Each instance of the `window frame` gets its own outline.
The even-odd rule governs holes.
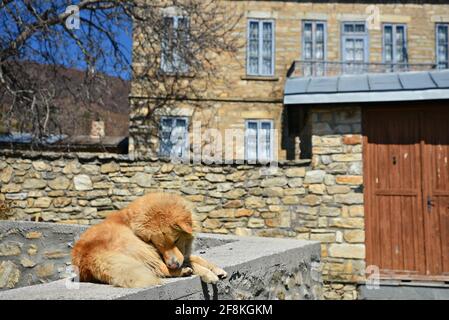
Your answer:
[[[164,49],[164,44],[168,41],[165,38],[161,40],[161,43],[160,70],[165,74],[187,74],[190,72],[190,68],[189,64],[184,60],[187,60],[180,55],[179,54],[182,66],[174,66],[173,61],[172,62],[170,66],[166,61],[168,61],[167,56],[172,58],[172,61],[174,56],[173,52],[169,52],[168,56],[167,53],[168,49]],[[182,15],[165,15],[162,19],[171,19],[173,26],[173,32],[176,37],[180,19],[185,19],[187,23],[187,33],[186,42],[189,43],[190,39],[188,30],[190,29],[190,20],[188,16]]]
[[[343,21],[341,24],[341,53],[342,61],[346,63],[345,56],[345,40],[349,38],[350,39],[363,39],[364,41],[364,63],[368,63],[369,59],[369,34],[367,26],[367,23],[364,21]],[[352,24],[354,25],[358,24],[362,24],[365,26],[365,30],[363,33],[359,32],[351,32],[349,33],[344,31],[344,27],[348,24]]]
[[[159,141],[158,156],[161,158],[170,158],[171,156],[172,149],[170,150],[169,155],[166,155],[162,153],[162,139],[163,125],[163,121],[167,119],[172,119],[173,123],[172,124],[171,131],[170,131],[172,134],[174,127],[175,129],[176,120],[185,120],[186,125],[185,129],[185,144],[183,149],[183,153],[181,157],[183,157],[187,155],[189,146],[189,117],[185,116],[172,116],[168,115],[166,116],[161,116],[159,120],[159,136],[158,143]]]
[[[323,61],[327,61],[327,40],[328,36],[327,31],[327,21],[325,20],[302,20],[302,52],[301,54],[302,60],[308,60],[310,59],[306,59],[305,54],[305,38],[304,34],[305,30],[305,24],[307,23],[311,23],[312,25],[312,53],[313,59],[310,60],[316,60],[314,56],[316,43],[315,41],[315,37],[316,25],[319,24],[323,24],[324,28],[324,48]]]
[[[276,25],[274,19],[263,19],[249,18],[247,22],[247,34],[246,39],[247,43],[246,48],[246,75],[252,77],[275,77],[275,60],[276,44],[275,31]],[[263,62],[262,51],[263,53],[263,23],[267,23],[271,23],[272,27],[272,35],[271,58],[271,72],[268,74],[263,74],[261,73]],[[250,24],[256,21],[259,25],[258,44],[259,53],[258,60],[258,65],[259,73],[251,73],[249,68],[250,56]]]
[[[244,153],[245,161],[253,163],[260,163],[261,161],[259,158],[259,153],[260,137],[259,132],[261,129],[262,123],[270,123],[270,144],[269,159],[262,159],[268,162],[273,161],[274,157],[274,136],[273,132],[274,128],[274,119],[245,119],[245,124],[244,145],[245,151]],[[257,147],[256,154],[256,159],[249,159],[248,154],[248,141],[247,141],[249,125],[250,122],[254,122],[257,123],[257,140],[256,149]]]
[[[316,47],[316,33],[315,35],[317,24],[322,24],[324,32],[323,37],[323,57],[320,61],[323,61],[323,74],[326,74],[326,66],[325,61],[327,61],[327,41],[328,37],[327,26],[327,20],[314,20],[306,19],[302,21],[302,26],[301,37],[302,35],[301,44],[302,48],[301,57],[303,61],[318,61],[315,57]],[[306,41],[305,34],[305,25],[308,23],[312,24],[312,59],[307,59],[305,56],[305,45]],[[311,74],[316,76],[316,68],[312,67]],[[304,74],[304,69],[303,72]]]
[[[383,63],[395,65],[399,63],[407,65],[409,60],[408,53],[408,35],[407,24],[399,23],[384,23],[382,26],[382,58]],[[404,28],[404,35],[405,61],[403,62],[397,62],[396,60],[397,44],[395,40],[396,32],[398,26],[400,26]],[[385,28],[389,26],[392,27],[392,46],[393,50],[392,55],[392,61],[388,62],[386,61],[385,38]]]
[[[435,26],[435,59],[437,69],[443,69],[441,70],[448,69],[449,67],[449,23],[436,23]],[[446,67],[440,67],[440,64],[444,63],[439,61],[439,32],[439,27],[445,27],[447,31],[447,35],[446,54]]]

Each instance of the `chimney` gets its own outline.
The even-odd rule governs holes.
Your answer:
[[[104,121],[92,121],[91,126],[90,138],[97,139],[99,139],[105,136],[105,126]]]

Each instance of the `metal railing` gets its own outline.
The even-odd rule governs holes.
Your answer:
[[[346,74],[382,73],[396,72],[421,71],[436,69],[437,65],[432,63],[421,63],[417,64],[405,63],[372,63],[350,62],[334,61],[312,60],[295,60],[292,64],[287,73],[287,77],[303,77],[336,76]]]

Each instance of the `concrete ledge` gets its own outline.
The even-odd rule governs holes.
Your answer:
[[[173,161],[168,158],[161,158],[153,156],[138,155],[101,152],[65,152],[43,151],[36,151],[12,149],[0,149],[0,157],[9,158],[16,158],[34,160],[47,160],[51,161],[58,160],[77,160],[81,163],[97,162],[100,164],[109,162],[130,163],[140,162],[149,163],[170,163]],[[232,164],[222,164],[212,163],[212,164],[201,161],[200,165],[206,165],[210,167],[223,167],[224,165],[230,167],[249,166],[255,168],[261,167],[259,168],[267,167],[267,164],[255,163],[248,163],[248,161],[243,159],[234,159]],[[299,160],[279,160],[275,163],[281,167],[294,167],[309,166],[311,162],[311,159],[303,159]],[[192,165],[192,161],[191,161],[185,165]],[[282,99],[278,101],[282,104]]]
[[[364,300],[449,300],[449,284],[424,283],[418,282],[403,283],[389,282],[381,282],[379,289],[369,289],[364,285],[358,286],[359,299]]]
[[[322,295],[322,283],[320,269],[320,244],[316,242],[287,239],[227,236],[211,234],[198,234],[195,243],[195,249],[196,253],[223,267],[228,273],[228,278],[212,287],[201,282],[198,276],[183,278],[165,279],[163,285],[140,289],[125,289],[104,285],[88,283],[80,283],[78,289],[70,289],[66,288],[66,282],[71,280],[63,279],[43,284],[8,290],[0,292],[0,300],[18,300],[27,299],[31,300],[54,299],[104,299],[108,300],[121,299],[320,299]],[[14,229],[29,230],[41,230],[50,228],[63,233],[77,233],[86,229],[80,226],[22,222],[0,222],[0,234]]]

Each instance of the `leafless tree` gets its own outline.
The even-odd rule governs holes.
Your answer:
[[[121,75],[125,72],[133,75],[133,83],[141,84],[140,88],[141,95],[153,100],[154,108],[163,108],[175,101],[189,97],[194,100],[204,94],[206,88],[193,83],[192,78],[207,78],[214,73],[213,57],[226,52],[236,52],[237,44],[233,31],[240,18],[225,8],[227,1],[211,0],[149,0],[131,1],[83,0],[79,1],[65,0],[0,0],[0,103],[2,124],[8,132],[13,130],[31,133],[34,140],[41,143],[52,133],[67,133],[69,124],[75,126],[78,121],[75,108],[81,106],[104,105],[103,96],[110,90],[105,73]],[[83,81],[73,84],[70,68],[84,69]],[[129,53],[131,49],[123,45],[123,37],[134,32],[132,64]],[[79,12],[79,29],[76,24],[76,11],[67,9],[74,4]],[[36,63],[46,67],[37,69],[32,67]],[[70,106],[65,105],[70,95]]]

